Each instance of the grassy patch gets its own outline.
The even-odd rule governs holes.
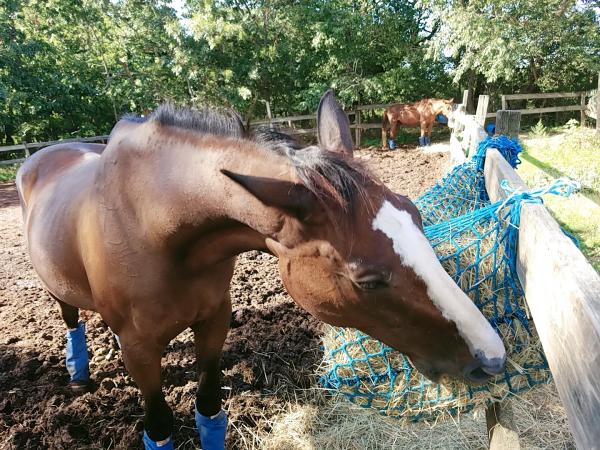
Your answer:
[[[13,181],[15,180],[16,174],[17,171],[20,166],[20,164],[14,164],[10,165],[0,165],[0,182],[4,182]]]
[[[557,178],[567,176],[581,182],[582,192],[565,199],[549,196],[545,199],[545,204],[559,223],[579,239],[582,251],[597,271],[600,272],[600,137],[593,130],[577,128],[549,136],[541,137],[528,137],[523,140],[524,151],[521,157],[522,163],[517,171],[530,187],[540,187]]]

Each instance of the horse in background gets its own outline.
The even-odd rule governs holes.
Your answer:
[[[398,126],[420,126],[421,132],[419,140],[420,146],[426,146],[431,144],[431,133],[433,124],[437,117],[441,115],[446,119],[450,118],[453,110],[453,99],[448,100],[442,99],[424,99],[419,102],[394,104],[384,110],[382,124],[382,145],[384,149],[389,149],[387,136],[388,130],[390,134],[390,147],[395,149],[395,139],[397,138]]]

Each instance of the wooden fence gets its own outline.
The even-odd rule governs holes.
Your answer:
[[[27,143],[3,147],[0,147],[0,165],[5,164],[10,164],[23,162],[30,154],[32,150],[36,150],[53,144],[71,142],[92,142],[107,143],[108,135],[84,138],[66,139],[65,140],[34,143]],[[251,128],[263,125],[271,125],[279,127],[285,132],[295,135],[307,135],[316,134],[316,127],[312,126],[305,128],[297,127],[296,123],[309,121],[316,122],[316,114],[311,114],[307,115],[300,115],[281,117],[277,117],[254,121],[249,124]],[[359,143],[361,142],[363,130],[381,128],[381,121],[374,123],[366,123],[362,122],[363,114],[365,111],[382,110],[394,103],[384,104],[362,105],[357,106],[352,110],[347,111],[350,121],[350,128],[354,130],[355,138],[355,142]],[[6,160],[2,161],[2,153],[20,152],[22,157],[15,159]]]
[[[523,109],[516,109],[523,114],[539,114],[557,112],[576,111],[580,111],[580,123],[584,124],[586,117],[586,112],[588,108],[586,99],[589,94],[588,92],[556,92],[554,93],[511,94],[504,94],[501,96],[502,110],[514,110],[509,107],[509,101],[520,100],[553,99],[562,99],[569,98],[578,99],[578,103],[571,105],[527,108]],[[489,113],[486,117],[495,117],[495,113]]]
[[[502,110],[507,110],[509,106],[508,102],[512,100],[535,99],[580,98],[579,104],[574,105],[524,109],[516,110],[524,114],[530,114],[566,111],[581,111],[582,125],[586,116],[595,119],[600,108],[600,95],[596,95],[600,88],[600,73],[598,79],[598,91],[562,93],[522,94],[514,94],[502,95]],[[461,142],[454,142],[455,156],[460,155],[456,149],[460,146],[466,154],[475,147],[484,135],[478,132],[478,127],[483,127],[486,118],[495,118],[498,113],[487,113],[489,102],[489,96],[483,95],[478,98],[477,112],[474,116],[466,114],[466,104],[469,92],[465,91],[463,97],[463,107],[458,109],[457,129],[454,133],[455,139]],[[65,140],[36,143],[27,143],[4,147],[0,147],[0,164],[9,164],[21,162],[29,155],[31,150],[35,150],[61,142],[106,142],[109,136],[96,136],[92,137],[69,139]],[[261,125],[275,125],[282,127],[284,131],[297,135],[316,134],[316,127],[304,128],[295,126],[296,122],[316,121],[316,114],[269,118],[251,122],[249,126],[254,127]],[[382,110],[395,103],[381,104],[360,105],[347,112],[351,122],[350,127],[354,130],[356,146],[361,144],[363,130],[381,128],[381,122],[363,122],[363,115],[365,111]],[[2,153],[15,152],[22,152],[22,158],[2,161]],[[596,120],[596,129],[600,134],[600,120]],[[591,100],[586,103],[587,97]]]
[[[600,277],[579,250],[565,234],[543,205],[535,203],[526,203],[522,205],[517,253],[517,269],[519,279],[524,289],[526,300],[547,358],[559,395],[566,410],[570,427],[578,448],[583,449],[600,449],[600,430],[598,415],[600,411]],[[507,195],[500,185],[501,180],[507,180],[513,189],[525,190],[530,189],[495,148],[487,151],[485,166],[486,187],[491,201],[501,200]]]
[[[3,153],[7,153],[22,152],[23,157],[16,159],[0,160],[0,165],[13,164],[23,162],[26,158],[30,156],[32,150],[35,150],[52,145],[61,143],[76,142],[101,143],[106,143],[109,137],[107,134],[103,136],[98,136],[83,138],[77,138],[53,141],[33,143],[26,143],[9,146],[0,147],[0,158]]]
[[[600,449],[600,427],[598,423],[598,414],[600,410],[600,277],[575,245],[562,231],[560,227],[542,204],[526,203],[522,206],[517,253],[517,271],[558,391],[567,413],[569,424],[578,448],[585,449]],[[530,189],[496,149],[488,149],[484,171],[486,186],[491,202],[502,200],[507,194],[500,186],[501,180],[507,180],[512,188],[524,191]],[[491,405],[486,412],[491,450],[507,449],[518,450],[520,445],[509,414],[503,414],[503,410],[510,409],[507,403]],[[455,119],[452,136],[460,145],[457,150],[464,154],[478,144],[479,137],[484,137],[483,123],[488,115],[482,107],[476,115],[459,114]],[[514,133],[522,112],[502,110],[493,116],[498,116],[496,126]],[[480,98],[480,104],[487,104],[485,99]]]
[[[600,72],[598,75],[598,90],[587,91],[569,92],[540,93],[524,94],[503,94],[501,97],[502,110],[516,110],[510,108],[509,102],[517,100],[562,99],[579,99],[575,104],[568,105],[529,108],[521,109],[516,109],[522,114],[539,114],[557,112],[576,111],[580,111],[580,123],[584,125],[587,117],[596,120],[596,130],[600,134],[600,120],[598,120],[598,111],[600,111],[600,95],[597,94],[600,92]],[[496,113],[487,113],[486,118],[492,118],[496,117]]]

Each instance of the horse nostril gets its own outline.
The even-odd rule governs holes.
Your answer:
[[[493,377],[486,372],[478,365],[477,366],[465,372],[464,376],[469,382],[477,384],[481,384],[486,382]]]
[[[503,358],[493,358],[489,360],[482,364],[482,370],[491,375],[498,375],[504,372],[506,359],[505,357]]]
[[[466,380],[472,383],[480,384],[489,381],[493,376],[501,374],[504,370],[506,358],[505,357],[499,358],[486,358],[482,352],[475,352],[475,359],[464,369],[463,374]]]
[[[493,358],[489,358],[485,357],[482,352],[476,352],[475,355],[480,364],[481,370],[490,375],[497,375],[501,374],[504,370],[506,361],[506,356]]]

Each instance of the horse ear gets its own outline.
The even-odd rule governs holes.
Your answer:
[[[348,156],[353,156],[353,146],[348,117],[337,101],[332,90],[328,90],[321,98],[317,113],[317,125],[319,146],[324,149],[329,151],[342,153]]]
[[[316,198],[305,186],[287,181],[270,178],[238,174],[224,169],[220,169],[223,174],[240,185],[260,201],[267,206],[277,208],[303,221],[308,216],[315,206],[316,202]]]

